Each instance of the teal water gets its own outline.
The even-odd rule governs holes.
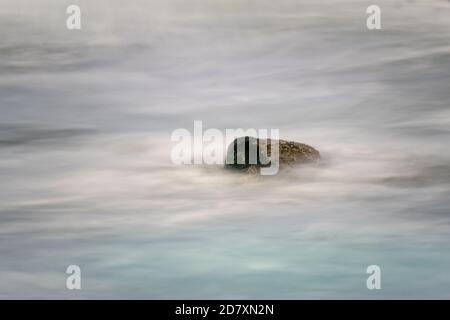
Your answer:
[[[84,298],[277,299],[450,298],[450,241],[450,153],[447,148],[450,135],[450,46],[450,4],[445,1],[381,1],[383,30],[371,32],[365,26],[366,1],[253,1],[132,1],[126,6],[110,1],[82,2],[83,28],[78,33],[65,29],[65,3],[50,1],[2,1],[0,12],[0,206],[0,298]],[[308,143],[321,151],[323,161],[319,166],[292,168],[272,177],[250,177],[228,172],[217,166],[177,166],[170,162],[171,132],[179,127],[193,131],[193,120],[202,120],[205,128],[279,128],[281,138]],[[67,291],[65,269],[75,263],[82,270],[82,291]],[[366,289],[366,269],[370,264],[381,267],[381,290]]]

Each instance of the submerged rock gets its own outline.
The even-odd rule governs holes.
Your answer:
[[[245,170],[251,172],[257,172],[260,167],[270,167],[270,164],[272,139],[262,139],[246,136],[235,139],[229,146],[228,145],[226,167],[229,168]],[[282,140],[278,140],[279,146],[279,164],[280,168],[300,164],[305,164],[318,162],[320,159],[320,153],[314,148],[306,144],[290,141]]]

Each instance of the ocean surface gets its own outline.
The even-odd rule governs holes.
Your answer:
[[[82,30],[66,29],[66,8],[72,1],[0,0],[0,299],[18,298],[233,299],[349,299],[450,298],[450,2],[442,0],[380,1],[382,30],[367,30],[366,9],[374,1],[318,0],[228,0],[76,1],[82,12]],[[227,172],[219,165],[173,165],[171,133],[178,127],[193,131],[194,120],[202,120],[204,128],[279,128],[281,138],[310,144],[322,153],[321,165],[291,168],[271,177],[255,177]],[[79,265],[82,273],[81,290],[66,289],[67,266]],[[367,266],[378,265],[381,270],[381,290],[367,290]]]

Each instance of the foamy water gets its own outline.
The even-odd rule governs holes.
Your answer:
[[[365,1],[310,1],[252,2],[203,0],[190,3],[183,1],[134,1],[129,4],[81,1],[83,30],[72,32],[65,29],[66,4],[55,1],[25,2],[2,1],[0,37],[0,176],[0,297],[5,298],[439,298],[449,298],[450,236],[450,153],[447,147],[450,136],[450,27],[450,4],[445,1],[381,1],[383,30],[372,32],[365,28]],[[220,166],[172,165],[170,133],[177,128],[193,129],[193,120],[202,120],[205,128],[280,128],[280,138],[308,143],[322,152],[321,165],[292,168],[270,177],[255,177],[228,172]],[[82,270],[82,291],[68,291],[65,286],[67,265],[78,264]],[[382,271],[382,291],[366,289],[367,265],[378,264]]]

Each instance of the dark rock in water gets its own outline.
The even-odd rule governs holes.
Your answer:
[[[271,165],[270,160],[272,139],[261,139],[247,136],[235,139],[228,147],[227,152],[227,156],[226,167],[236,169],[247,170],[253,172],[262,167],[268,167]],[[280,168],[293,165],[300,164],[314,163],[320,161],[320,153],[311,146],[301,143],[283,140],[278,140],[279,146],[279,164]]]

